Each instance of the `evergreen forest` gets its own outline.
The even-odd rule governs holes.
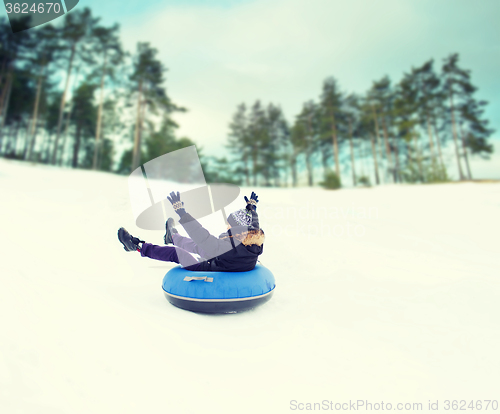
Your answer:
[[[469,70],[462,67],[458,53],[452,53],[438,61],[431,59],[409,69],[395,82],[385,75],[373,81],[369,90],[361,94],[350,92],[342,88],[339,80],[326,74],[316,97],[304,101],[300,112],[292,119],[286,118],[279,104],[262,102],[242,103],[228,117],[226,144],[228,157],[205,156],[201,143],[177,135],[173,114],[188,110],[176,104],[167,93],[166,80],[167,69],[158,57],[158,50],[148,42],[139,42],[132,54],[126,51],[121,42],[119,25],[103,26],[89,8],[80,8],[65,15],[58,24],[46,24],[38,28],[13,34],[7,19],[0,20],[0,157],[70,168],[80,168],[128,174],[141,164],[168,152],[196,144],[207,181],[257,186],[321,186],[338,189],[344,184],[362,186],[390,183],[427,183],[448,181],[453,177],[463,180],[474,179],[470,160],[474,157],[488,158],[494,149],[491,140],[493,131],[484,115],[487,102],[482,100]]]

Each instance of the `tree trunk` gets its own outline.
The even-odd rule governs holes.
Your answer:
[[[44,158],[44,162],[47,164],[51,163],[50,162],[50,147],[51,149],[53,139],[52,138],[52,134],[49,133],[47,137],[46,144],[44,151],[45,155]]]
[[[65,125],[64,129],[62,147],[60,152],[60,156],[58,161],[59,165],[63,166],[63,161],[66,144],[68,136],[69,127],[74,107],[74,99],[75,93],[77,86],[77,81],[79,73],[79,67],[78,67],[74,77],[74,81],[72,93],[72,99],[69,104],[68,112],[65,121]]]
[[[294,154],[291,161],[292,182],[292,186],[295,187],[297,186],[297,165],[296,155]]]
[[[380,184],[380,181],[378,169],[378,164],[376,150],[374,139],[372,134],[370,134],[370,138],[372,150],[372,154],[374,162],[374,167],[376,182],[377,185]]]
[[[27,155],[29,147],[30,147],[29,131],[31,127],[28,124],[25,130],[24,145],[24,147],[21,159],[26,160]]]
[[[392,157],[391,148],[390,150],[388,131],[385,120],[385,117],[382,116],[382,124],[384,137],[384,141],[386,153],[386,155],[388,162],[388,167],[390,172],[392,169],[393,177],[393,182],[396,182],[395,171],[393,167]]]
[[[335,166],[335,171],[338,177],[340,178],[339,158],[338,149],[338,141],[336,125],[335,121],[335,117],[332,112],[331,116],[332,128],[333,149],[334,150]]]
[[[323,176],[326,177],[328,168],[327,167],[327,154],[325,149],[324,148],[321,152],[322,165],[323,169]]]
[[[311,156],[313,133],[311,125],[311,114],[309,114],[308,119],[308,131],[306,145],[306,151],[305,155],[306,159],[306,166],[308,177],[308,184],[309,186],[313,186],[313,175],[311,161]]]
[[[0,98],[0,114],[2,114],[2,118],[3,118],[3,114],[7,112],[5,109],[6,104],[5,106],[6,99],[8,95],[10,92],[12,81],[13,71],[14,70],[10,69],[6,76],[6,81],[5,85],[2,90],[2,92]],[[3,119],[2,122],[2,128],[4,124],[4,123]]]
[[[250,184],[249,174],[248,161],[248,155],[245,150],[244,161],[244,169],[246,186],[249,186]]]
[[[69,82],[74,58],[76,49],[76,43],[73,43],[69,60],[68,65],[65,87],[61,99],[57,129],[51,163],[54,164],[56,163],[58,148],[59,139],[61,131],[64,109],[66,101],[66,97],[69,85]]]
[[[350,151],[351,159],[351,168],[352,172],[353,186],[357,186],[356,178],[355,165],[355,161],[353,145],[353,144],[352,121],[350,117],[348,118],[349,136]]]
[[[28,159],[32,161],[33,161],[33,157],[36,140],[37,133],[38,129],[38,119],[37,121],[30,144],[29,154],[27,158]]]
[[[470,167],[468,157],[467,149],[461,123],[459,123],[459,128],[461,140],[464,156],[469,180],[472,180],[472,176]]]
[[[378,124],[378,121],[377,112],[374,106],[372,105],[373,120],[375,121],[375,138],[378,140],[376,141],[377,145],[376,146],[380,153],[380,159],[382,160],[384,154],[382,152],[382,148],[380,145],[380,136],[379,134],[380,128]]]
[[[269,167],[268,169],[266,165],[266,168],[264,170],[265,186],[270,186],[270,176]]]
[[[252,155],[253,167],[253,185],[256,186],[257,184],[257,150],[256,145],[254,142]]]
[[[392,142],[393,142],[394,151],[395,165],[395,181],[397,182],[401,182],[400,171],[399,151],[398,142],[396,138],[393,138]]]
[[[138,89],[137,113],[136,120],[135,132],[134,137],[134,144],[132,160],[132,172],[140,165],[140,160],[141,144],[140,140],[141,114],[142,96],[143,82],[142,77],[139,82]]]
[[[450,109],[452,125],[452,132],[454,143],[458,167],[460,180],[464,180],[464,176],[460,160],[459,152],[458,147],[458,143],[455,118],[454,112],[454,108],[453,99],[451,88],[450,87],[449,93],[450,105]]]
[[[66,118],[65,127],[63,135],[63,140],[62,145],[59,156],[58,163],[61,167],[63,164],[63,162],[66,145],[67,140],[71,116],[72,116],[73,108],[73,104],[72,102],[68,111],[68,114]]]
[[[95,139],[94,153],[93,162],[93,170],[97,169],[97,160],[100,142],[101,125],[103,105],[104,91],[104,85],[105,75],[107,64],[107,48],[105,51],[103,68],[101,77],[100,94],[100,99],[97,117],[97,121]]]
[[[306,160],[306,166],[308,177],[308,184],[309,186],[313,186],[313,180],[312,171],[312,167],[310,158],[311,156],[309,151],[307,151],[305,156]]]
[[[4,149],[0,147],[0,151],[1,149],[3,154],[7,154],[8,148],[9,150],[9,143],[12,133],[12,124],[7,127],[7,125],[4,129],[6,130],[8,127],[8,132],[4,134],[5,136],[5,149]]]
[[[431,157],[433,169],[434,173],[436,169],[436,163],[434,146],[431,128],[429,117],[427,114],[426,116],[427,130],[429,141]]]
[[[7,116],[7,112],[9,105],[12,87],[12,74],[9,73],[7,76],[6,85],[4,89],[5,89],[6,93],[6,97],[2,97],[2,103],[0,107],[1,122],[0,127],[0,151],[1,153],[2,146],[2,142],[3,130],[5,125],[5,121]]]
[[[37,84],[37,89],[36,93],[35,102],[29,134],[30,140],[30,145],[27,153],[25,159],[31,159],[31,158],[35,144],[36,138],[35,132],[37,128],[38,118],[39,105],[42,88],[43,81],[45,69],[45,64],[41,68],[41,72]]]
[[[76,130],[74,147],[73,154],[72,167],[77,169],[78,165],[78,158],[80,146],[81,136],[81,125],[80,121],[77,125],[77,130]]]
[[[281,177],[280,173],[279,166],[274,166],[273,172],[274,184],[275,187],[280,187],[281,185]]]
[[[370,150],[366,147],[370,145],[363,139],[361,139],[360,144],[360,146],[358,152],[358,158],[360,158],[361,164],[361,173],[362,177],[367,175],[366,171],[369,171],[369,167],[367,164],[367,159],[370,154]]]
[[[139,126],[139,141],[142,147],[142,135],[144,128],[143,128],[146,117],[147,104],[147,100],[145,97],[142,102],[141,109],[140,121]],[[144,86],[144,95],[146,98],[148,92],[147,83]]]
[[[375,132],[376,144],[376,148],[380,150],[380,157],[382,161],[383,155],[382,149],[380,145],[379,131],[378,118],[377,116],[375,107],[372,105],[372,110],[375,126]]]
[[[12,154],[15,158],[17,156],[17,152],[18,138],[21,121],[22,120],[17,120],[15,128],[12,146],[11,147],[11,143],[9,140],[9,148],[12,152]]]
[[[2,65],[0,71],[0,85],[2,84],[5,72],[6,61],[6,57],[4,55],[4,58],[2,60]]]
[[[434,116],[433,115],[432,121],[433,120],[432,125],[433,123],[434,134],[436,137],[436,142],[438,150],[438,152],[440,160],[441,167],[443,170],[444,172],[445,166],[442,153],[441,145],[439,135],[437,129],[436,120]]]
[[[424,182],[424,177],[422,163],[422,159],[418,144],[418,139],[417,135],[413,130],[412,132],[413,138],[416,155],[418,170],[419,168],[419,173],[421,181]]]

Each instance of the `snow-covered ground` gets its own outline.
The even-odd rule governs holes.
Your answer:
[[[172,265],[125,252],[115,236],[120,225],[148,241],[162,243],[162,233],[137,229],[133,223],[126,178],[108,174],[38,166],[0,159],[0,414],[197,413],[285,413],[308,408],[335,408],[335,404],[362,400],[371,403],[422,403],[425,412],[429,401],[439,400],[439,410],[444,412],[445,400],[500,400],[500,184],[458,184],[386,187],[342,190],[258,188],[260,220],[267,236],[262,263],[273,271],[278,285],[271,302],[246,313],[214,316],[191,313],[173,307],[165,299],[160,286],[164,275]],[[224,230],[221,224],[209,228],[216,234]]]

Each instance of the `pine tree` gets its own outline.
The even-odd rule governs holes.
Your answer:
[[[450,115],[452,133],[455,149],[460,180],[465,179],[460,159],[460,154],[458,140],[458,123],[456,118],[457,114],[457,103],[460,107],[460,102],[468,95],[472,93],[472,86],[470,83],[470,71],[461,69],[458,65],[459,54],[453,54],[444,59],[444,63],[442,67],[445,91],[448,97],[448,108]],[[466,150],[464,154],[469,177],[471,180],[471,175]],[[463,149],[466,148],[463,140]]]
[[[368,95],[362,100],[360,110],[360,120],[359,127],[360,135],[364,137],[370,144],[374,170],[375,182],[378,186],[380,183],[379,164],[379,160],[377,156],[377,151],[376,147],[375,134],[376,128],[375,123],[375,119],[373,116],[373,108],[371,104],[370,96]]]
[[[13,73],[11,88],[12,95],[16,99],[12,99],[9,105],[9,111],[6,122],[10,127],[11,135],[7,143],[5,151],[6,155],[13,158],[23,159],[26,149],[28,141],[23,133],[25,131],[29,121],[29,115],[31,111],[31,107],[35,94],[35,86],[29,69],[18,70]]]
[[[134,142],[131,162],[132,170],[134,170],[141,164],[142,146],[142,136],[145,124],[153,132],[155,128],[153,122],[148,120],[148,112],[152,115],[159,115],[163,114],[168,116],[175,111],[182,111],[186,110],[173,104],[167,94],[163,85],[164,81],[164,74],[167,70],[157,56],[158,51],[147,43],[138,43],[136,52],[133,58],[133,71],[129,79],[133,82],[133,88],[136,95],[136,112],[134,134]],[[176,125],[171,119],[171,125]]]
[[[114,78],[116,67],[120,65],[123,61],[125,54],[122,48],[118,35],[119,26],[116,24],[110,27],[105,27],[99,26],[94,28],[93,35],[96,40],[97,53],[102,56],[102,65],[99,69],[100,73],[100,93],[96,127],[94,151],[92,166],[93,169],[97,169],[98,161],[98,155],[100,147],[100,142],[102,126],[102,119],[104,99],[104,92],[105,80],[107,76]]]
[[[314,182],[313,166],[313,162],[312,158],[313,154],[317,149],[320,132],[321,111],[319,105],[311,100],[304,104],[301,112],[296,119],[296,125],[294,129],[295,136],[294,138],[298,145],[303,151],[304,159],[306,167],[308,185],[312,186]]]
[[[274,186],[279,186],[281,181],[280,176],[280,169],[282,169],[282,160],[283,162],[285,148],[289,132],[286,120],[280,107],[272,104],[269,104],[266,111],[267,127],[268,131],[265,136],[267,140],[263,143],[264,157],[264,174],[266,178],[266,185],[271,185],[272,180]]]
[[[76,71],[73,77],[72,83],[72,87],[71,98],[67,103],[67,109],[63,115],[62,128],[61,126],[62,143],[58,151],[59,154],[56,160],[56,163],[61,166],[64,164],[64,160],[66,149],[66,144],[68,140],[69,130],[73,115],[74,109],[75,99],[73,99],[76,93],[77,88],[80,86],[79,81],[80,83],[79,77],[81,70],[81,65],[76,65]],[[71,165],[72,161],[70,160],[68,164]]]
[[[65,85],[61,98],[58,121],[51,163],[56,164],[57,156],[59,149],[59,141],[62,130],[63,118],[70,80],[73,67],[76,58],[79,57],[83,62],[92,63],[92,54],[88,47],[93,43],[92,32],[99,19],[93,17],[90,9],[87,7],[82,10],[75,10],[69,13],[64,16],[64,24],[61,30],[61,35],[60,40],[66,45],[67,55],[67,65]]]
[[[417,113],[418,102],[417,97],[418,90],[414,78],[411,74],[405,74],[403,78],[398,84],[395,91],[394,110],[394,119],[398,138],[403,141],[406,151],[406,158],[407,164],[405,169],[401,169],[402,178],[412,182],[420,181],[424,181],[424,173],[422,161],[422,155],[419,146],[419,135],[416,128],[419,124]]]
[[[485,101],[478,101],[471,96],[459,107],[460,119],[460,129],[465,148],[464,153],[468,147],[472,154],[477,154],[488,160],[490,155],[493,151],[493,146],[487,141],[494,131],[488,127],[489,122],[483,118],[484,108],[488,103]]]
[[[257,185],[257,176],[262,173],[264,166],[262,160],[262,152],[261,152],[264,142],[268,139],[267,135],[268,133],[266,115],[265,111],[259,99],[251,108],[249,116],[248,133],[250,157],[252,169],[253,185]]]
[[[324,81],[322,92],[320,99],[320,107],[323,123],[331,131],[331,135],[335,166],[335,171],[338,177],[340,178],[339,146],[340,142],[338,132],[338,117],[339,119],[342,105],[343,96],[339,89],[337,81],[332,76]]]
[[[226,147],[236,158],[237,167],[236,171],[244,176],[244,181],[246,186],[250,186],[250,140],[248,126],[247,112],[246,105],[243,103],[237,107],[237,111],[233,116],[231,123],[229,125],[229,132],[228,141]]]
[[[291,168],[292,180],[292,186],[296,188],[298,184],[299,160],[299,156],[305,152],[308,152],[307,146],[308,142],[307,137],[307,128],[305,123],[298,117],[297,117],[293,126],[292,127],[290,136],[291,150],[289,157],[290,164]]]
[[[0,124],[0,154],[3,150],[3,138],[5,134],[4,128],[6,124],[12,93],[17,68],[23,66],[19,62],[31,51],[36,44],[31,32],[26,30],[17,33],[13,33],[7,20],[3,17],[0,21],[0,57],[1,61],[0,72],[0,115],[1,119]],[[29,16],[18,19],[19,28],[23,26],[29,27]],[[19,132],[19,124],[15,131]]]
[[[102,139],[98,153],[96,169],[106,171],[112,171],[114,164],[114,157],[116,154],[115,147],[113,139],[109,137],[115,135],[122,126],[118,114],[118,101],[115,99],[107,98],[102,105],[102,120],[101,139]],[[91,160],[89,153],[87,164],[91,165],[94,170],[94,165],[95,149],[93,148]],[[93,147],[95,147],[95,142],[94,143]]]
[[[40,106],[43,105],[43,98],[47,96],[43,94],[43,88],[47,86],[47,78],[50,74],[49,65],[56,57],[56,53],[60,51],[58,43],[57,31],[51,24],[47,24],[37,29],[37,47],[36,52],[33,57],[30,57],[29,62],[32,68],[37,71],[37,80],[36,93],[29,130],[27,137],[28,145],[23,158],[26,159],[33,159],[33,155],[36,142],[36,135],[38,130],[40,110]]]
[[[389,77],[386,76],[378,81],[374,81],[371,88],[368,93],[368,97],[371,107],[374,120],[375,130],[375,136],[377,139],[377,146],[378,146],[380,134],[383,136],[383,146],[387,163],[388,171],[392,173],[394,183],[397,181],[395,164],[393,160],[393,155],[391,150],[388,123],[392,115],[393,109],[394,94]]]
[[[349,148],[350,151],[351,167],[353,186],[357,185],[356,169],[355,164],[354,138],[354,134],[359,131],[359,124],[358,120],[360,116],[360,98],[354,94],[350,94],[344,101],[344,112],[348,128]]]
[[[98,86],[97,84],[84,81],[76,90],[72,99],[73,101],[75,117],[73,121],[75,128],[74,142],[72,160],[71,166],[76,169],[79,165],[80,155],[80,151],[82,144],[82,140],[88,141],[93,135],[95,131],[95,126],[97,118],[97,109],[94,103],[94,93]]]
[[[160,127],[156,132],[156,130],[149,135],[145,141],[145,157],[144,162],[146,162],[167,153],[183,148],[194,145],[194,144],[190,139],[186,138],[177,139],[175,135],[175,130],[178,126],[164,113]]]

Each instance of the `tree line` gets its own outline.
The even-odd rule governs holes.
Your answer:
[[[469,160],[472,155],[487,157],[493,149],[488,140],[493,132],[484,116],[486,101],[476,99],[477,88],[472,84],[470,71],[459,67],[459,55],[453,54],[444,60],[438,74],[433,59],[405,73],[398,83],[393,84],[387,76],[374,82],[365,94],[346,93],[332,76],[324,81],[318,99],[306,101],[292,123],[288,121],[279,105],[256,102],[252,106],[239,105],[230,122],[227,146],[231,158],[200,156],[207,181],[276,186],[316,185],[320,179],[328,187],[339,187],[348,173],[353,185],[387,182],[431,182],[447,180],[450,167],[446,161],[446,148],[453,148],[459,179],[473,178]],[[104,26],[88,7],[69,12],[55,24],[49,23],[37,28],[13,34],[6,18],[0,19],[0,156],[53,165],[109,171],[127,174],[141,164],[168,152],[195,144],[188,138],[178,138],[172,114],[187,110],[172,101],[166,92],[165,77],[167,69],[158,57],[158,51],[148,42],[139,42],[133,53],[125,52],[121,42],[118,24]],[[17,24],[29,26],[29,16]]]
[[[171,101],[164,86],[166,69],[157,56],[158,51],[147,42],[139,42],[134,53],[124,51],[119,35],[119,25],[103,26],[88,7],[66,14],[59,25],[47,24],[35,29],[13,33],[6,18],[0,19],[0,155],[4,157],[62,166],[128,173],[143,163],[165,153],[194,144],[190,139],[175,137],[175,130],[178,126],[172,119],[172,113],[186,110]],[[29,28],[29,16],[17,23]]]
[[[417,67],[413,67],[395,84],[387,75],[373,82],[371,88],[363,94],[349,93],[342,90],[335,78],[329,77],[323,83],[318,99],[306,101],[292,123],[287,121],[281,108],[275,104],[263,105],[260,100],[249,106],[243,103],[238,106],[231,120],[227,148],[231,151],[235,164],[232,176],[247,185],[298,186],[301,177],[311,187],[319,177],[325,187],[338,188],[347,173],[353,186],[385,182],[437,182],[449,180],[449,167],[444,154],[449,145],[453,148],[456,169],[460,180],[473,178],[469,157],[476,154],[487,159],[494,147],[487,141],[493,132],[484,116],[486,102],[476,97],[477,88],[472,84],[470,71],[459,67],[459,54],[452,54],[444,59],[439,72],[435,69],[434,60],[430,60]]]

